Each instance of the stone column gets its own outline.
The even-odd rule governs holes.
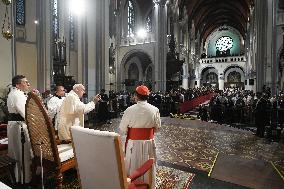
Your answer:
[[[192,77],[190,77],[190,81],[189,88],[195,88],[195,79]]]
[[[270,35],[271,39],[271,47],[266,48],[268,49],[268,53],[271,52],[271,89],[272,95],[275,95],[277,91],[278,86],[277,81],[278,83],[279,67],[279,63],[277,60],[277,46],[276,48],[277,42],[277,28],[276,24],[277,12],[277,8],[278,4],[274,1],[271,2],[272,10],[271,12],[272,26]]]
[[[254,19],[256,19],[256,38],[257,42],[256,51],[256,90],[258,91],[262,91],[262,88],[265,83],[266,73],[265,74],[266,64],[266,49],[267,43],[266,26],[267,21],[266,18],[267,10],[266,11],[267,6],[267,2],[265,1],[256,1],[255,7],[255,15]]]
[[[195,85],[195,89],[196,88],[200,87],[200,78],[196,78],[197,85]]]
[[[219,76],[218,82],[219,84],[219,90],[224,90],[224,77],[223,76]]]
[[[37,63],[38,67],[37,72],[37,89],[42,92],[48,89],[51,89],[51,84],[53,84],[52,77],[53,79],[53,66],[51,46],[53,45],[53,40],[51,39],[52,35],[52,25],[50,25],[52,18],[53,17],[49,16],[53,14],[50,11],[52,10],[45,8],[50,6],[51,2],[51,0],[40,0],[36,1],[36,18],[35,18],[38,22],[36,25],[36,37],[37,59]]]
[[[188,69],[188,64],[183,64],[183,68],[182,83],[182,88],[187,89],[188,89],[188,81],[189,75],[187,71]]]
[[[166,44],[166,32],[167,20],[167,16],[166,12],[167,12],[165,4],[166,4],[166,0],[154,0],[155,6],[155,28],[155,37],[156,41],[155,50],[155,58],[154,63],[155,67],[154,69],[155,77],[155,81],[157,81],[157,85],[155,85],[155,90],[165,91],[166,89],[166,53],[167,49]]]
[[[188,75],[183,75],[182,78],[182,88],[187,89],[188,89]]]
[[[88,91],[89,97],[92,96],[100,91],[100,89],[110,87],[106,84],[109,84],[109,38],[109,1],[101,0],[89,0],[85,4],[89,7],[87,8],[86,23],[86,30],[84,33],[86,39],[85,43],[86,49],[85,54],[86,59],[84,60],[86,64],[83,70],[83,74],[88,76],[84,80],[88,87]]]
[[[282,77],[279,79],[280,87],[279,85],[279,90],[283,90],[284,88],[284,76],[283,78],[284,68],[283,70],[284,66],[284,26],[282,26],[282,53],[281,52],[280,55],[280,64],[282,68],[282,75],[281,73]],[[282,58],[281,55],[281,53],[282,54]]]
[[[44,7],[45,7],[45,2],[42,0],[38,0],[40,1],[36,1],[36,19],[38,22],[38,24],[36,26],[36,32],[37,38],[36,36],[37,56],[37,83],[37,88],[40,92],[44,92],[46,88],[46,87],[49,88],[50,88],[50,84],[48,87],[46,85],[46,76],[49,76],[50,78],[50,70],[45,69],[46,62],[44,58],[44,50],[46,49],[45,39],[44,41],[45,35],[45,31],[44,27],[46,23],[45,20],[45,14],[44,14],[46,10]]]
[[[86,24],[87,12],[86,15],[78,17],[78,50],[77,48],[78,54],[77,61],[78,63],[76,67],[75,65],[75,69],[74,73],[76,73],[76,77],[75,79],[78,83],[82,83],[86,84],[84,81],[83,75],[85,75],[83,71],[84,66],[85,64],[86,56],[88,53],[85,42],[86,42],[86,38],[85,34],[87,33],[86,28]]]

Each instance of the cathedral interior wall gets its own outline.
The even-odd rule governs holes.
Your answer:
[[[1,66],[0,73],[1,78],[0,81],[0,93],[4,90],[9,83],[11,83],[12,73],[12,53],[11,44],[12,46],[11,40],[7,40],[1,36],[3,35],[1,33],[0,42],[0,68]],[[4,6],[0,6],[0,18],[4,18],[5,11],[5,7]],[[2,21],[1,23],[1,28],[2,26]]]
[[[35,45],[34,44],[30,44],[18,42],[16,44],[16,49],[21,49],[16,52],[17,66],[17,73],[25,75],[28,79],[31,85],[31,88],[37,88],[37,49]],[[38,73],[41,74],[45,74],[43,73]]]

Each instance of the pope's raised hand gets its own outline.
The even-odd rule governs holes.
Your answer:
[[[101,100],[101,96],[99,94],[93,97],[94,104],[95,103],[96,103]]]

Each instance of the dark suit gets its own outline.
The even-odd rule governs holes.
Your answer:
[[[256,135],[260,137],[264,137],[265,125],[266,127],[267,121],[267,100],[261,97],[256,103],[255,110],[254,108],[255,118],[255,124],[257,128],[257,132]]]
[[[100,94],[101,96],[101,100],[98,105],[98,118],[100,122],[107,122],[107,121],[109,118],[108,103],[109,99],[107,94],[102,93]]]

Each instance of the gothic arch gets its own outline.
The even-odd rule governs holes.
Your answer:
[[[224,77],[224,81],[227,82],[227,78],[229,73],[235,71],[239,73],[240,73],[241,77],[241,82],[244,82],[245,78],[244,69],[240,66],[233,66],[231,65],[229,66],[224,69],[224,74],[223,72]]]
[[[147,69],[149,69],[149,66],[151,66],[153,71],[152,78],[154,78],[154,67],[153,62],[151,58],[147,53],[142,50],[135,49],[137,50],[132,50],[126,53],[122,59],[121,64],[121,78],[122,82],[126,79],[130,78],[129,77],[129,73],[128,73],[130,65],[134,62],[137,66],[139,71],[139,81],[143,81],[146,79]]]
[[[277,57],[278,69],[279,70],[278,73],[278,81],[280,90],[283,90],[284,86],[284,73],[283,75],[284,69],[284,47],[282,44],[277,53]]]
[[[200,78],[201,86],[211,86],[218,87],[218,71],[215,67],[211,66],[206,66],[208,67],[203,68],[200,73],[201,73]]]
[[[141,64],[140,60],[135,57],[131,58],[130,57],[129,61],[127,61],[124,67],[124,71],[123,72],[125,76],[125,79],[133,79],[138,80],[138,81],[142,79],[142,77],[143,73]],[[136,73],[133,73],[134,72]]]
[[[153,81],[154,79],[154,66],[155,65],[151,64],[146,68],[145,75],[145,80],[148,81]]]
[[[141,67],[139,70],[137,63],[134,62],[129,64],[126,74],[127,72],[128,79],[137,80],[139,80],[140,71]]]
[[[200,77],[201,77],[203,73],[206,69],[210,69],[210,68],[218,70],[215,68],[216,67],[209,65],[211,66],[206,66],[200,69]]]
[[[227,89],[227,87],[231,87],[244,88],[245,86],[245,78],[244,69],[242,67],[238,66],[228,66],[224,71],[224,85]]]

